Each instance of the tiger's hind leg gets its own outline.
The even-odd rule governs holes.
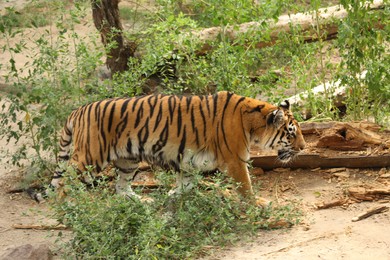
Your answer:
[[[118,172],[119,177],[116,184],[116,193],[124,196],[130,198],[136,198],[140,199],[141,197],[140,195],[136,194],[133,190],[131,186],[131,182],[137,174],[139,171],[139,161],[137,160],[125,159],[119,159],[114,162],[114,166],[115,166]]]

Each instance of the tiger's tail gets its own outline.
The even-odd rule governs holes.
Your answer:
[[[48,194],[49,190],[54,190],[59,187],[59,183],[65,170],[62,166],[61,168],[59,163],[68,161],[70,158],[70,149],[72,141],[73,133],[73,125],[72,114],[68,119],[62,130],[60,141],[60,145],[58,155],[58,161],[57,166],[53,174],[51,182],[46,190],[45,189],[27,188],[26,191],[30,197],[40,203],[44,201]]]
[[[62,130],[59,145],[58,159],[57,166],[54,172],[51,183],[50,184],[50,188],[54,189],[58,187],[59,179],[61,179],[63,174],[66,170],[62,167],[60,167],[61,162],[65,162],[69,160],[70,158],[70,148],[72,143],[73,133],[73,112],[68,118]]]
[[[72,114],[68,119],[62,130],[61,136],[60,139],[60,145],[59,149],[58,158],[59,162],[64,161],[68,161],[70,158],[70,147],[72,142],[73,132],[73,125]]]

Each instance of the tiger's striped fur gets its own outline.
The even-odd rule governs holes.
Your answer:
[[[219,169],[239,183],[239,192],[246,196],[252,196],[253,192],[247,166],[251,144],[256,143],[261,148],[278,150],[280,160],[287,162],[306,146],[300,128],[289,109],[287,100],[278,107],[261,101],[227,92],[218,92],[217,94],[205,96],[150,95],[130,98],[107,99],[85,105],[73,111],[68,118],[61,135],[59,158],[75,165],[82,173],[89,164],[98,172],[105,168],[108,163],[113,163],[119,171],[118,192],[134,195],[126,180],[137,168],[139,162],[144,161],[154,165],[171,168],[179,172],[182,167],[193,167],[203,170]],[[56,187],[62,173],[57,171],[51,184]],[[70,157],[71,143],[73,143],[73,153]]]

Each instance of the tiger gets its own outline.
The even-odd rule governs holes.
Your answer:
[[[278,150],[278,159],[285,163],[291,161],[305,146],[305,141],[298,123],[289,109],[290,105],[288,101],[284,101],[278,106],[225,91],[210,95],[200,95],[184,96],[155,94],[125,98],[112,98],[90,103],[73,110],[67,119],[61,133],[58,156],[59,160],[75,166],[81,174],[91,166],[93,172],[100,172],[110,164],[114,166],[118,175],[115,187],[116,193],[131,197],[138,196],[131,188],[131,181],[141,162],[147,162],[148,164],[170,169],[178,173],[187,169],[196,169],[202,171],[218,170],[230,177],[237,185],[237,191],[245,198],[255,198],[248,169],[248,163],[250,159],[250,148],[253,144],[262,149]],[[59,187],[64,170],[55,170],[51,183],[54,189]],[[178,187],[184,181],[178,174]],[[71,154],[72,142],[74,150]]]

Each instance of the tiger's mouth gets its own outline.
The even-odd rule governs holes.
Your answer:
[[[291,149],[281,149],[283,150],[278,150],[278,160],[282,162],[283,163],[287,163],[294,159],[297,156],[299,152]]]

